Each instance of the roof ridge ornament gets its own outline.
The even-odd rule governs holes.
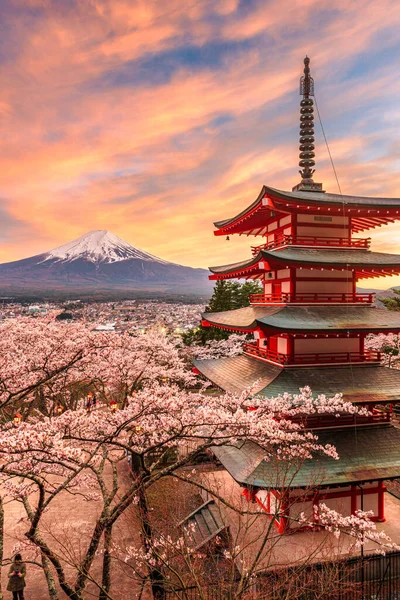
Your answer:
[[[307,55],[304,60],[304,74],[300,79],[300,93],[303,97],[300,103],[300,144],[299,148],[300,152],[299,157],[300,157],[299,166],[301,167],[300,174],[302,178],[301,183],[295,186],[291,191],[309,191],[322,192],[322,183],[315,183],[312,178],[315,171],[314,166],[315,166],[314,125],[314,103],[311,96],[314,96],[314,80],[311,76],[310,71],[310,60]]]

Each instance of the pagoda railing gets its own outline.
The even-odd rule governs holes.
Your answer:
[[[270,350],[266,348],[261,348],[254,343],[244,343],[244,353],[249,355],[282,365],[303,365],[356,363],[373,362],[380,362],[381,358],[381,353],[376,351],[352,352],[328,353],[298,353],[291,355],[281,353]]]
[[[303,236],[281,235],[276,239],[259,246],[253,246],[251,247],[253,255],[255,256],[262,250],[269,250],[288,245],[295,245],[317,247],[321,246],[335,248],[349,248],[368,249],[370,246],[371,238],[354,238],[350,239],[347,237],[325,237]]]
[[[277,295],[267,294],[251,294],[249,298],[251,305],[261,305],[278,303],[279,304],[284,304],[288,303],[293,304],[340,304],[344,303],[365,304],[373,304],[375,297],[375,293],[362,294],[344,293],[304,293],[300,294],[282,293]]]
[[[367,410],[369,410],[369,414],[364,416],[356,415],[350,415],[340,414],[340,426],[342,427],[351,425],[355,425],[359,426],[363,424],[389,422],[392,418],[392,412],[381,410],[374,408],[371,412],[370,407],[366,406]],[[339,418],[334,415],[312,415],[305,418],[304,423],[306,428],[311,429],[329,427],[337,427],[338,425]]]

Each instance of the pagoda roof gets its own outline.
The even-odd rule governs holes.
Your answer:
[[[299,389],[309,386],[315,396],[320,394],[331,395],[341,392],[345,401],[356,403],[386,403],[400,400],[400,371],[381,366],[371,365],[361,366],[301,367],[287,369],[244,355],[233,357],[193,361],[195,366],[201,374],[218,387],[228,392],[238,394],[253,386],[252,393],[270,398],[287,393],[294,395],[299,393]]]
[[[275,460],[265,461],[266,451],[260,445],[248,440],[239,442],[235,445],[214,447],[212,449],[217,458],[236,481],[241,485],[261,488],[276,489],[283,487],[295,488],[324,487],[335,485],[349,485],[358,482],[363,483],[400,477],[400,430],[390,425],[373,425],[373,426],[358,428],[322,430],[318,431],[319,444],[332,444],[338,452],[339,461],[320,453],[312,459],[305,460],[299,469],[296,464],[292,469],[280,469]]]
[[[218,327],[232,329],[239,331],[253,330],[257,328],[293,332],[327,332],[360,331],[376,332],[387,331],[400,331],[400,315],[396,312],[378,308],[344,304],[337,306],[281,306],[247,307],[236,310],[212,313],[203,313],[203,318],[206,323]]]
[[[242,330],[254,330],[258,326],[257,321],[271,315],[272,315],[282,309],[282,306],[278,306],[257,306],[256,307],[250,306],[228,311],[215,312],[215,313],[208,312],[202,314],[202,317],[207,324],[225,327],[241,331]]]
[[[264,220],[272,217],[274,212],[278,211],[288,214],[294,209],[309,208],[325,209],[337,207],[346,214],[354,217],[354,227],[361,230],[375,227],[378,223],[357,223],[358,219],[363,216],[368,216],[372,219],[377,218],[381,220],[381,224],[392,221],[400,211],[400,198],[351,196],[312,191],[297,191],[289,192],[280,190],[267,186],[263,186],[256,200],[243,210],[233,217],[215,222],[214,224],[216,228],[224,231],[214,233],[221,235],[231,232],[249,232],[253,233],[261,228],[260,212]]]
[[[355,269],[359,278],[370,276],[379,276],[379,270],[386,269],[391,269],[396,273],[400,272],[400,255],[384,253],[372,252],[366,249],[341,249],[323,248],[319,249],[291,246],[272,250],[262,250],[254,257],[247,260],[222,266],[210,267],[209,270],[214,274],[213,279],[221,275],[229,275],[233,277],[240,278],[270,270],[286,268],[292,266],[308,268],[322,267],[337,269]],[[363,275],[363,268],[368,272]],[[373,268],[377,269],[376,273]]]
[[[276,189],[268,186],[264,186],[265,194],[269,196],[290,202],[302,203],[310,205],[310,203],[325,204],[347,205],[361,207],[365,206],[370,207],[387,208],[400,207],[400,198],[374,197],[334,194],[325,192],[305,191],[296,191],[289,192]]]

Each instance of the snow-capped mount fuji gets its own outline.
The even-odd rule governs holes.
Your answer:
[[[68,243],[58,247],[47,253],[44,261],[55,259],[64,262],[70,262],[79,259],[83,259],[93,263],[111,263],[131,259],[156,262],[163,264],[174,264],[154,256],[131,245],[107,230],[94,230]]]
[[[67,291],[69,296],[79,296],[84,294],[103,293],[109,295],[116,291],[118,298],[126,292],[138,292],[142,295],[147,292],[153,296],[159,293],[195,295],[202,294],[209,295],[212,285],[208,278],[208,270],[183,266],[161,259],[131,245],[107,230],[96,230],[88,233],[66,244],[39,255],[13,262],[0,264],[0,295],[13,295],[62,294]]]

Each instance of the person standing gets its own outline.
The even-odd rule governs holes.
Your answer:
[[[8,575],[9,579],[7,590],[12,592],[13,596],[13,600],[24,600],[24,588],[26,585],[25,581],[26,569],[26,564],[22,561],[22,557],[19,553],[15,555],[14,560],[10,567]]]

